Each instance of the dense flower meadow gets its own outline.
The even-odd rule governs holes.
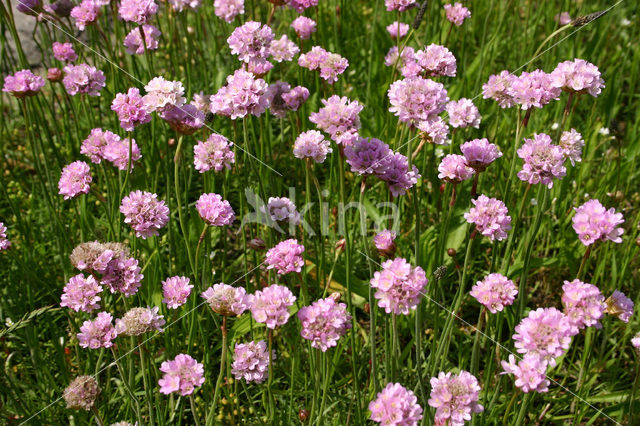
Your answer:
[[[2,384],[0,414],[6,424],[190,425],[285,424],[479,425],[484,424],[640,424],[640,321],[635,311],[640,298],[640,223],[638,66],[636,7],[623,3],[550,1],[542,8],[529,1],[294,0],[18,0],[2,2],[2,187],[0,229]],[[29,35],[18,30],[18,22],[30,25]]]

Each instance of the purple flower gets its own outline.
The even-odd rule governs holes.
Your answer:
[[[73,18],[75,26],[82,32],[88,25],[95,23],[100,15],[100,3],[94,0],[84,0],[72,9],[70,13],[71,18]]]
[[[138,126],[150,122],[151,118],[144,103],[143,98],[140,94],[139,89],[135,88],[129,88],[127,93],[118,93],[112,102],[111,110],[115,111],[119,118],[121,127],[127,131],[133,131]]]
[[[495,144],[489,143],[485,137],[481,139],[476,139],[463,143],[460,149],[466,160],[467,165],[475,170],[475,171],[480,172],[484,171],[488,165],[503,155],[499,148]]]
[[[44,10],[51,14],[55,14],[57,16],[62,18],[69,17],[72,9],[75,5],[69,0],[55,0],[50,3],[44,6]]]
[[[325,161],[327,154],[332,152],[329,141],[325,140],[323,134],[315,130],[310,130],[299,135],[294,144],[293,153],[295,157],[300,159],[311,158],[317,163],[322,163]]]
[[[385,168],[388,164],[386,158],[393,155],[393,153],[387,144],[380,140],[375,138],[362,138],[358,137],[352,144],[345,146],[344,150],[344,154],[346,161],[351,167],[352,172],[362,175],[367,175],[374,174],[381,175],[385,172]]]
[[[548,387],[551,382],[547,379],[546,372],[548,363],[538,355],[533,353],[529,353],[517,362],[514,355],[509,355],[509,361],[502,361],[501,364],[504,372],[500,374],[513,374],[515,377],[515,385],[525,393],[533,391],[540,393],[548,392]]]
[[[120,211],[125,217],[124,222],[130,225],[135,232],[136,236],[145,239],[151,236],[158,235],[158,230],[164,227],[169,222],[169,210],[164,201],[157,199],[157,195],[149,192],[145,192],[138,190],[132,192],[122,200]]]
[[[560,62],[550,75],[550,83],[552,87],[560,89],[567,92],[571,92],[580,94],[584,93],[588,93],[596,98],[605,86],[598,67],[582,59],[575,59],[571,61]]]
[[[479,397],[480,387],[476,378],[469,372],[463,370],[456,375],[449,373],[440,372],[438,376],[431,378],[430,383],[432,388],[428,402],[430,406],[436,408],[435,419],[435,424],[440,425],[459,426],[463,426],[465,422],[471,420],[471,414],[482,412],[484,410],[483,406],[478,403]]]
[[[235,214],[229,202],[223,199],[219,194],[211,193],[206,193],[201,195],[196,203],[196,208],[201,218],[210,226],[221,226],[230,225],[235,219]]]
[[[383,425],[393,425],[414,426],[418,425],[423,416],[423,412],[422,407],[418,404],[416,395],[412,391],[405,388],[398,383],[388,383],[384,389],[376,395],[376,399],[370,402],[368,407],[371,414],[370,419]],[[386,0],[387,4],[390,1]]]
[[[503,310],[505,306],[509,306],[513,304],[515,297],[518,293],[518,290],[514,283],[506,277],[497,273],[491,273],[485,277],[485,279],[476,283],[472,288],[470,295],[487,308],[493,314]]]
[[[443,85],[432,80],[417,76],[396,81],[390,87],[388,91],[388,95],[391,106],[388,110],[398,116],[400,121],[404,122],[411,126],[415,126],[418,122],[428,120],[443,111],[449,99]]]
[[[399,38],[402,39],[407,35],[410,28],[408,24],[396,21],[386,27],[386,29],[392,39],[395,40]]]
[[[303,307],[298,311],[297,315],[302,327],[301,334],[303,338],[311,341],[311,346],[325,352],[328,348],[336,346],[338,339],[346,334],[351,327],[351,316],[347,311],[345,303],[338,303],[336,299],[339,299],[339,294],[335,293],[330,297],[318,300],[310,306]]]
[[[302,86],[297,86],[287,92],[281,94],[282,99],[290,110],[295,111],[299,109],[301,105],[305,103],[309,96],[309,90]]]
[[[167,394],[178,392],[183,396],[190,395],[193,393],[196,387],[200,387],[205,382],[203,364],[199,363],[189,355],[185,354],[180,354],[170,361],[165,361],[161,364],[160,371],[166,374],[158,382],[160,389],[160,393]]]
[[[129,22],[134,22],[140,25],[146,24],[150,20],[152,16],[156,14],[159,6],[152,0],[121,0],[118,11],[120,18]]]
[[[7,228],[3,222],[0,222],[0,251],[6,250],[10,248],[11,244],[11,243],[7,238],[6,231],[7,233]]]
[[[415,6],[416,0],[385,0],[385,4],[387,11],[391,11],[396,10],[402,12],[406,10]]]
[[[160,117],[168,123],[171,129],[179,133],[187,135],[191,135],[204,126],[205,118],[205,114],[192,104],[186,104],[181,106],[168,106],[160,113]]]
[[[563,164],[564,160],[563,150],[559,147],[552,144],[551,137],[543,133],[535,134],[533,139],[525,139],[525,142],[517,152],[518,156],[524,160],[524,164],[522,170],[517,173],[518,177],[523,181],[533,184],[541,183],[548,186],[548,188],[553,188],[553,178],[560,179],[566,175],[566,169]]]
[[[455,77],[457,69],[456,59],[449,49],[443,46],[434,44],[431,44],[422,50],[417,51],[415,54],[415,59],[420,68],[429,76],[444,76]],[[409,75],[402,74],[406,77]]]
[[[63,289],[60,306],[70,308],[77,312],[81,311],[89,313],[100,308],[99,302],[101,299],[99,295],[103,289],[101,285],[96,280],[91,274],[87,278],[82,274],[78,274],[70,279]]]
[[[399,153],[392,153],[392,155],[388,155],[384,158],[382,166],[382,171],[376,174],[382,180],[386,182],[391,194],[395,197],[405,194],[407,190],[413,187],[421,176],[416,166],[412,165],[410,170],[407,157]]]
[[[631,343],[634,348],[638,351],[640,351],[640,332],[639,332],[634,335],[635,336],[631,339]]]
[[[477,108],[470,99],[464,98],[459,99],[461,100],[449,102],[446,106],[446,110],[449,117],[449,124],[455,128],[460,128],[473,127],[478,128],[482,117],[481,116]]]
[[[558,14],[554,15],[554,20],[563,26],[571,23],[573,21],[572,20],[569,13],[565,11]]]
[[[19,99],[29,96],[33,96],[39,92],[45,83],[44,78],[34,75],[29,69],[25,69],[16,72],[15,74],[5,77],[2,91],[9,93]]]
[[[114,166],[123,171],[128,170],[129,166],[129,153],[131,150],[131,171],[133,170],[135,161],[141,159],[141,155],[140,150],[135,141],[136,140],[127,138],[122,140],[118,136],[118,139],[110,140],[104,148],[103,153],[104,159],[112,163]]]
[[[605,301],[607,313],[611,315],[617,316],[622,322],[628,323],[630,319],[634,312],[634,304],[632,300],[628,298],[625,294],[617,290],[615,290],[609,298]]]
[[[457,26],[461,26],[464,20],[471,17],[471,14],[468,8],[464,7],[461,3],[457,2],[453,5],[449,4],[444,5],[445,12],[447,20],[453,24]]]
[[[88,376],[79,376],[74,379],[64,391],[63,395],[67,409],[82,410],[91,410],[100,392],[101,391],[95,378]]]
[[[624,221],[622,214],[617,212],[611,207],[608,211],[597,199],[592,199],[575,209],[576,212],[572,220],[574,229],[580,240],[586,247],[600,240],[603,241],[609,240],[618,243],[622,242],[622,235],[624,231],[620,226]]]
[[[288,3],[290,7],[294,9],[299,13],[303,13],[305,9],[318,5],[318,0],[288,0]]]
[[[120,254],[109,259],[104,270],[99,271],[104,274],[101,280],[101,284],[108,287],[111,293],[121,292],[126,298],[136,294],[143,278],[140,267],[137,260],[124,254]]]
[[[145,333],[154,331],[163,332],[162,327],[165,323],[164,317],[158,313],[159,309],[158,307],[148,308],[137,307],[129,310],[121,319],[117,319],[115,323],[115,328],[118,335],[133,336],[138,336]]]
[[[296,239],[289,239],[279,243],[275,246],[267,251],[266,257],[267,269],[276,269],[278,274],[286,274],[292,272],[300,272],[304,262],[302,255],[305,249],[303,245],[299,244]]]
[[[499,73],[500,74],[490,76],[487,83],[483,85],[483,98],[488,99],[490,98],[496,101],[501,108],[509,108],[516,104],[511,91],[511,86],[518,77],[515,76],[508,71],[504,70]]]
[[[243,118],[249,114],[260,116],[268,106],[268,101],[265,95],[267,87],[267,83],[262,79],[254,77],[252,73],[239,69],[234,74],[227,77],[227,85],[220,88],[218,92],[210,98],[211,102],[210,108],[212,113],[229,117],[234,120],[238,118]]]
[[[75,51],[74,51],[72,43],[67,43],[53,42],[52,47],[54,57],[58,60],[64,62],[74,62],[78,57]]]
[[[235,155],[232,150],[233,143],[223,136],[218,134],[213,134],[208,137],[206,141],[198,141],[198,144],[194,146],[194,165],[195,169],[202,173],[213,169],[214,171],[219,172],[226,168],[230,170],[235,161]]]
[[[596,286],[576,279],[572,281],[564,281],[563,289],[562,302],[564,308],[564,312],[568,319],[576,334],[582,328],[594,326],[599,329],[602,327],[599,320],[604,314],[606,307],[604,303],[604,297]]]
[[[473,206],[464,216],[468,223],[475,224],[478,231],[483,235],[489,237],[491,241],[497,240],[500,241],[507,237],[507,233],[511,228],[511,218],[508,214],[507,206],[501,201],[497,199],[488,197],[484,195],[480,195],[477,199],[472,200]]]
[[[296,225],[300,222],[301,218],[294,203],[289,198],[283,197],[270,197],[267,204],[267,209],[270,217],[273,221],[280,222],[287,222],[291,224]]]
[[[238,316],[240,315],[249,308],[249,299],[244,288],[240,287],[234,287],[220,282],[219,284],[215,284],[204,291],[201,295],[206,301],[214,312],[224,316]]]
[[[560,140],[559,145],[563,152],[565,158],[568,158],[571,162],[572,166],[574,166],[576,162],[581,162],[582,149],[584,146],[584,140],[582,139],[582,135],[572,128],[570,131],[564,131],[561,136]]]
[[[64,196],[65,201],[66,200],[73,198],[82,193],[87,194],[90,190],[90,185],[92,181],[92,177],[90,173],[90,168],[88,164],[82,161],[76,161],[65,166],[62,171],[58,185],[59,189],[59,194]]]
[[[40,0],[18,0],[18,4],[16,5],[16,9],[20,12],[29,15],[37,16],[39,11],[42,9],[42,4]]]
[[[293,58],[300,50],[296,44],[292,41],[284,34],[280,39],[276,39],[271,42],[270,47],[270,51],[271,55],[275,61],[279,63],[283,61],[291,61]]]
[[[396,232],[385,229],[380,232],[374,236],[373,241],[376,248],[381,255],[387,257],[392,257],[396,250],[396,246],[394,242],[396,237]]]
[[[255,21],[249,21],[244,24],[235,28],[227,40],[229,46],[232,54],[237,55],[242,62],[248,62],[253,59],[267,59],[270,53],[270,45],[274,38],[273,30],[268,26]]]
[[[148,83],[144,88],[147,94],[143,97],[144,105],[149,113],[156,111],[161,113],[166,109],[172,106],[177,107],[183,106],[186,102],[183,85],[180,81],[171,81],[167,80],[162,77],[156,77],[151,80]]]
[[[276,83],[269,85],[265,93],[265,97],[269,105],[270,110],[273,115],[280,118],[284,118],[289,110],[287,103],[283,100],[283,95],[291,90],[290,84],[282,81],[277,81]]]
[[[514,103],[520,105],[524,111],[532,107],[541,108],[552,100],[557,99],[561,93],[560,89],[552,86],[552,80],[550,75],[540,70],[536,70],[530,73],[524,71],[519,77],[513,78],[507,91],[511,97]]]
[[[456,184],[468,179],[474,174],[474,170],[467,165],[466,159],[464,156],[455,154],[447,154],[441,161],[438,167],[439,175],[438,173],[438,178],[454,184]]]
[[[418,266],[414,268],[404,258],[395,258],[397,259],[385,261],[382,265],[382,271],[375,272],[373,277],[370,282],[371,286],[376,289],[375,298],[379,300],[378,305],[388,313],[408,315],[419,304],[428,283],[424,270]]]
[[[100,312],[93,321],[88,320],[83,323],[77,336],[80,346],[84,348],[98,349],[99,348],[108,348],[113,345],[112,341],[116,338],[117,334],[112,322],[113,318],[112,315],[106,312]]]
[[[299,38],[305,40],[310,38],[312,33],[316,32],[317,25],[315,21],[309,18],[302,16],[300,16],[292,22],[291,26],[297,34]]]
[[[552,367],[556,365],[555,359],[563,354],[569,347],[571,338],[574,334],[569,318],[557,309],[553,308],[540,308],[530,311],[527,317],[522,320],[515,328],[516,334],[513,335],[514,344],[518,352],[523,354],[534,353],[549,362]]]
[[[420,121],[416,126],[421,132],[421,137],[426,138],[427,141],[439,145],[445,145],[449,144],[448,136],[449,134],[449,125],[440,117],[435,117],[424,121]]]
[[[89,136],[82,143],[80,153],[89,157],[92,163],[99,164],[105,157],[104,152],[107,145],[116,142],[116,143],[120,142],[120,137],[117,135],[109,131],[104,131],[100,128],[91,129]]]
[[[100,96],[100,91],[105,85],[106,79],[102,71],[99,70],[92,66],[85,64],[80,64],[76,65],[68,65],[64,67],[64,71],[65,75],[63,79],[63,84],[68,93],[73,96],[77,94],[86,94],[90,96]]]
[[[288,288],[283,286],[275,284],[265,288],[261,291],[257,291],[254,295],[248,295],[249,308],[253,318],[256,322],[263,323],[270,329],[274,329],[278,326],[286,324],[290,316],[288,308],[294,304],[296,298]]]
[[[311,114],[309,120],[316,124],[319,129],[324,131],[330,135],[332,140],[337,141],[341,135],[359,129],[361,125],[359,115],[364,107],[357,101],[352,101],[345,97],[341,97],[334,95],[327,99],[322,99],[323,107],[317,112]]]
[[[244,0],[215,0],[214,3],[215,15],[222,19],[228,23],[230,23],[234,20],[237,15],[245,13],[244,4]]]
[[[190,279],[183,276],[175,276],[168,278],[162,282],[163,296],[162,302],[166,304],[168,309],[176,309],[184,304],[188,298],[191,292],[191,290],[194,286],[190,284]]]
[[[144,44],[141,36],[139,27],[133,28],[127,35],[124,40],[124,45],[128,54],[137,54],[139,55],[144,54],[146,45],[146,50],[155,50],[158,48],[159,40],[161,33],[154,25],[145,24],[142,26],[144,34]]]
[[[243,379],[247,382],[263,383],[268,377],[269,369],[269,357],[267,345],[265,341],[252,342],[241,344],[236,343],[234,351],[234,358],[231,371],[237,380]],[[275,359],[275,351],[272,352],[271,359]]]

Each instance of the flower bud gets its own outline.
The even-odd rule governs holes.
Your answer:
[[[250,240],[247,244],[248,247],[256,251],[262,251],[266,249],[266,244],[262,239],[258,238],[255,238]]]
[[[63,77],[62,69],[61,71],[59,68],[49,68],[47,72],[47,79],[51,82],[58,82],[62,81]]]

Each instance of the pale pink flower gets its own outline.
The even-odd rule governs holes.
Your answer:
[[[461,26],[464,20],[471,17],[471,14],[468,8],[464,7],[461,3],[457,2],[454,4],[448,4],[444,5],[446,17],[451,23],[457,26]]]
[[[388,383],[386,387],[376,395],[376,399],[370,402],[368,408],[371,413],[370,419],[382,425],[415,426],[419,424],[423,417],[423,409],[419,404],[415,394],[398,383]]]
[[[472,374],[463,370],[456,375],[449,373],[440,372],[437,377],[432,377],[430,383],[432,388],[428,402],[430,406],[436,408],[435,419],[435,425],[463,426],[465,422],[471,420],[471,415],[483,411],[484,407],[478,403],[480,388],[478,381]]]
[[[290,316],[289,307],[293,305],[296,299],[292,292],[286,287],[275,284],[258,291],[253,295],[248,295],[248,300],[253,319],[257,322],[265,324],[267,328],[274,329],[278,326],[284,325],[288,320]]]
[[[513,304],[515,297],[519,292],[513,281],[502,275],[497,273],[491,273],[485,277],[485,279],[476,283],[472,288],[470,295],[474,297],[477,301],[486,307],[490,312],[494,314],[503,310],[505,306],[509,306]]]
[[[80,161],[76,161],[65,166],[62,171],[58,185],[59,189],[59,194],[64,196],[65,201],[66,200],[73,198],[80,194],[87,194],[90,190],[90,185],[93,179],[90,173],[90,167],[86,162]]]
[[[187,354],[180,354],[170,361],[165,361],[161,364],[160,371],[166,374],[158,382],[160,389],[160,393],[167,394],[177,392],[184,396],[191,395],[194,391],[196,387],[200,387],[205,382],[204,373],[204,366]]]

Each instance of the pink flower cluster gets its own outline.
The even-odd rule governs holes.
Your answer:
[[[477,108],[470,99],[462,98],[457,101],[450,101],[446,106],[446,110],[449,117],[449,124],[455,128],[460,128],[473,127],[478,128],[482,118]]]
[[[205,114],[194,105],[190,104],[184,104],[186,105],[179,106],[171,105],[167,107],[160,113],[160,117],[167,122],[170,128],[179,133],[187,135],[191,135],[204,126]]]
[[[628,298],[625,294],[617,290],[615,290],[609,298],[605,301],[607,312],[608,314],[616,316],[623,322],[628,323],[630,319],[634,312],[634,304],[632,300]]]
[[[128,196],[124,197],[120,206],[120,211],[125,217],[124,222],[130,225],[135,232],[136,236],[145,239],[152,236],[158,235],[158,230],[164,227],[169,222],[169,210],[164,201],[157,199],[157,195],[149,192],[137,190],[131,192]]]
[[[460,148],[466,160],[467,165],[476,171],[481,172],[485,170],[487,166],[503,155],[498,146],[489,142],[485,137],[481,139],[476,139],[463,143]]]
[[[524,160],[523,169],[516,174],[521,180],[533,184],[541,183],[551,188],[553,187],[553,178],[560,179],[566,175],[566,169],[564,163],[564,154],[562,149],[558,146],[553,144],[550,136],[541,132],[540,134],[534,134],[534,139],[525,139],[525,143],[517,151],[518,156]]]
[[[229,117],[232,119],[243,118],[249,114],[260,116],[268,106],[268,99],[264,96],[268,86],[266,82],[262,79],[254,77],[252,73],[239,69],[234,74],[227,77],[227,85],[220,88],[218,92],[210,98],[211,103],[210,107],[212,113]]]
[[[279,243],[271,249],[267,251],[266,257],[267,269],[275,269],[278,274],[285,274],[293,272],[300,272],[305,263],[302,254],[305,249],[303,245],[299,244],[296,239],[289,239]]]
[[[229,46],[232,54],[237,55],[240,60],[246,63],[256,60],[266,60],[270,54],[270,45],[274,38],[273,30],[268,26],[255,21],[247,21],[246,23],[235,28],[227,40]]]
[[[511,218],[508,214],[508,210],[505,204],[501,201],[497,199],[488,197],[484,195],[480,195],[477,199],[472,200],[473,206],[464,216],[468,223],[475,224],[478,231],[483,235],[487,237],[492,241],[496,240],[500,241],[507,238],[507,233],[511,228]]]
[[[232,372],[237,380],[243,379],[247,382],[251,382],[262,383],[268,378],[270,357],[269,357],[267,345],[265,341],[252,342],[244,344],[236,344],[234,351],[234,360],[232,364]],[[275,359],[275,351],[271,356],[271,360]]]
[[[410,311],[415,309],[420,302],[428,282],[424,270],[418,266],[414,268],[404,258],[397,258],[393,260],[387,260],[382,265],[382,271],[375,272],[373,277],[370,282],[371,286],[376,289],[375,298],[379,300],[378,305],[388,313],[409,315]]]
[[[390,425],[417,426],[423,417],[423,408],[418,404],[416,395],[412,391],[407,389],[398,383],[388,383],[384,389],[376,395],[376,399],[370,402],[368,408],[371,413],[370,419],[383,425]]]
[[[180,81],[171,81],[167,80],[162,77],[155,77],[147,83],[144,88],[147,94],[143,98],[144,104],[148,112],[157,112],[161,113],[166,109],[172,107],[181,107],[186,103],[186,99],[184,96],[184,87]]]
[[[201,295],[206,301],[214,312],[224,316],[239,316],[249,308],[249,299],[244,288],[240,287],[235,287],[222,283],[217,283],[205,290]]]
[[[100,96],[100,90],[105,86],[106,78],[102,72],[94,67],[86,64],[80,64],[76,65],[68,65],[64,67],[64,77],[62,81],[65,88],[69,94],[73,96],[77,94],[86,94],[90,96]]]
[[[118,93],[112,101],[111,109],[117,114],[122,128],[127,131],[132,131],[139,125],[147,123],[151,121],[151,116],[148,112],[142,96],[141,96],[138,88],[129,88],[126,94],[124,93]]]
[[[194,286],[190,284],[190,279],[183,276],[174,276],[168,278],[162,282],[163,298],[162,302],[166,304],[169,309],[176,309],[185,303],[191,292],[191,290]]]
[[[586,247],[598,241],[604,241],[609,240],[619,244],[623,241],[621,237],[624,232],[623,228],[620,226],[624,221],[622,214],[617,212],[614,208],[607,209],[596,199],[592,199],[575,209],[576,213],[572,219],[573,228],[581,241]]]
[[[438,167],[439,175],[438,173],[438,178],[454,184],[457,184],[470,178],[474,173],[474,169],[468,166],[466,158],[464,156],[456,154],[447,154],[441,161]]]
[[[391,11],[396,10],[402,12],[410,8],[415,6],[416,0],[385,0],[385,4],[387,11]]]
[[[389,33],[391,38],[395,40],[399,38],[401,39],[405,37],[408,33],[410,26],[407,24],[396,21],[386,27],[387,32]]]
[[[316,21],[304,16],[300,16],[291,23],[291,27],[293,28],[297,35],[300,39],[305,40],[310,38],[312,33],[316,32],[317,26]]]
[[[342,137],[347,134],[352,134],[358,131],[361,125],[359,115],[359,113],[363,110],[364,106],[357,101],[352,101],[345,97],[334,95],[327,99],[322,100],[323,107],[317,112],[312,113],[309,119],[312,123],[316,124],[319,129],[324,131],[330,135],[331,139],[338,143],[340,143]]]
[[[44,78],[35,75],[29,70],[25,69],[16,72],[15,74],[6,76],[4,82],[2,91],[5,92],[10,93],[17,98],[23,98],[28,96],[32,96],[38,93],[45,84]]]
[[[276,83],[269,85],[269,86],[265,94],[271,113],[277,117],[284,118],[289,111],[295,111],[306,101],[309,96],[309,91],[305,87],[299,86],[292,89],[289,83],[278,81]]]
[[[346,161],[351,167],[352,171],[361,175],[372,175],[370,174],[383,175],[388,157],[394,154],[387,144],[380,140],[375,138],[364,138],[358,137],[350,144],[345,146],[344,150],[344,154]]]
[[[65,201],[66,200],[73,198],[80,194],[87,194],[90,190],[90,185],[93,179],[90,173],[90,167],[86,162],[80,161],[76,161],[65,166],[62,171],[60,179],[58,183],[59,190],[59,194],[64,196]]]
[[[457,26],[461,26],[464,20],[471,17],[471,14],[468,8],[464,7],[461,3],[457,2],[453,4],[448,4],[444,5],[445,13],[447,20],[453,24]]]
[[[517,361],[514,355],[509,355],[509,361],[502,361],[501,364],[504,372],[500,374],[513,374],[515,378],[515,385],[525,393],[533,391],[540,393],[547,392],[550,382],[547,378],[546,372],[548,366],[548,362],[535,353],[526,353],[523,358]]]
[[[296,298],[288,288],[283,286],[274,284],[261,290],[256,291],[255,294],[248,296],[249,307],[253,318],[256,322],[263,323],[270,329],[274,329],[278,326],[285,325],[290,316],[288,308],[294,304]]]
[[[463,370],[456,374],[440,372],[437,377],[432,377],[430,383],[432,388],[428,402],[430,406],[436,408],[435,421],[436,425],[463,426],[465,422],[471,420],[471,415],[475,413],[479,413],[483,411],[484,407],[478,403],[480,388],[478,381],[472,374]]]
[[[232,150],[233,143],[223,136],[218,134],[213,134],[208,137],[206,141],[199,141],[194,147],[194,167],[201,173],[211,170],[219,172],[226,168],[230,170],[235,161],[235,155]]]
[[[101,3],[95,0],[82,0],[79,4],[72,9],[70,13],[72,19],[73,17],[75,26],[81,31],[82,31],[89,25],[97,21],[97,20],[100,15],[100,9]]]
[[[298,59],[298,65],[309,70],[320,70],[320,77],[327,81],[330,84],[337,82],[339,76],[345,71],[349,64],[348,60],[338,54],[326,51],[326,50],[319,46],[314,46],[311,51],[305,54],[301,54]]]
[[[287,35],[283,35],[278,39],[276,39],[271,42],[269,49],[271,55],[274,60],[279,63],[285,61],[291,61],[293,58],[300,50],[296,44],[287,37]]]
[[[394,254],[396,249],[395,242],[396,236],[396,232],[385,229],[380,232],[374,236],[373,241],[376,248],[380,254],[385,256],[390,257]]]
[[[62,62],[73,62],[78,59],[78,56],[74,50],[72,43],[67,43],[53,42],[52,47],[54,58]]]
[[[139,25],[145,24],[158,12],[158,5],[152,0],[121,0],[119,6],[118,12],[121,19],[129,22],[133,22]]]
[[[303,13],[305,9],[319,5],[318,4],[318,0],[288,0],[288,3],[290,7],[294,9],[299,13]]]
[[[564,156],[570,160],[572,165],[575,165],[575,162],[581,162],[582,149],[584,146],[584,140],[582,139],[582,135],[572,128],[570,131],[564,131],[561,136],[560,140],[559,145],[563,152]]]
[[[419,50],[414,53],[413,49],[405,47],[402,56],[402,63],[401,72],[404,77],[414,77],[419,75],[432,76],[444,76],[455,77],[457,72],[457,66],[456,59],[450,50],[443,46],[434,44],[431,44],[422,50]]]
[[[63,290],[60,306],[70,308],[77,312],[81,311],[86,312],[92,312],[93,310],[100,309],[100,303],[101,298],[99,295],[103,289],[102,287],[92,275],[85,277],[82,273],[70,278]]]
[[[328,348],[336,346],[338,339],[346,334],[351,327],[351,316],[347,311],[347,306],[343,303],[338,303],[339,294],[337,293],[330,297],[318,300],[310,306],[303,307],[298,311],[297,316],[301,323],[301,335],[303,338],[311,341],[311,346],[325,352]]]
[[[301,133],[296,139],[293,149],[293,153],[295,157],[300,159],[309,158],[313,159],[317,163],[322,163],[325,161],[327,154],[332,152],[329,141],[325,140],[321,132],[315,130],[311,130]]]
[[[487,308],[490,312],[494,314],[503,310],[507,306],[512,305],[518,292],[518,290],[513,281],[498,273],[491,273],[485,277],[483,281],[478,281],[472,288],[470,295]]]
[[[196,208],[201,218],[210,226],[221,226],[230,225],[235,219],[235,214],[229,202],[223,199],[219,194],[211,193],[206,193],[201,195],[196,203]]]
[[[90,320],[84,321],[77,336],[80,346],[84,348],[96,349],[101,348],[108,348],[113,345],[112,341],[117,337],[117,333],[112,323],[113,319],[112,315],[106,312],[100,312],[94,320]]]
[[[418,76],[403,79],[395,82],[391,85],[388,91],[388,95],[391,106],[388,110],[400,118],[399,120],[413,126],[422,121],[432,119],[436,115],[443,111],[449,99],[443,85],[432,80]]]
[[[291,224],[296,225],[300,222],[301,218],[296,206],[289,198],[283,197],[270,197],[267,203],[267,209],[271,220],[278,222],[287,222]]]
[[[555,69],[550,74],[550,83],[552,87],[568,92],[579,93],[577,94],[588,93],[596,98],[605,86],[598,67],[582,59],[575,59],[571,61],[560,62]]]
[[[129,166],[129,151],[131,148],[131,171],[134,167],[134,162],[141,158],[140,150],[134,139],[126,139],[123,140],[117,135],[109,131],[104,131],[99,128],[94,128],[89,135],[82,143],[80,152],[90,158],[93,163],[100,164],[102,160],[109,161],[120,170],[127,170]]]
[[[484,99],[492,99],[496,101],[501,108],[508,108],[515,105],[515,100],[512,95],[511,88],[514,81],[517,77],[505,70],[498,73],[500,74],[490,76],[487,83],[482,86]]]
[[[228,23],[230,23],[234,20],[236,16],[245,13],[244,0],[214,0],[214,9],[215,15],[222,19]]]
[[[527,317],[522,320],[515,328],[516,334],[512,335],[518,352],[524,354],[532,353],[537,355],[548,362],[550,366],[556,366],[555,358],[561,356],[569,347],[572,337],[575,333],[568,317],[554,307],[549,308],[540,308],[530,311]]]
[[[392,196],[396,197],[405,194],[407,190],[413,187],[421,176],[416,166],[412,165],[410,169],[408,159],[405,155],[396,152],[385,157],[382,167],[382,171],[377,174],[380,179],[386,182]]]
[[[160,392],[164,394],[168,394],[176,392],[183,396],[190,395],[194,392],[195,388],[200,386],[205,382],[204,373],[204,366],[187,354],[180,354],[170,361],[165,361],[161,364],[160,371],[166,374],[158,382],[160,388]]]
[[[512,78],[508,92],[511,97],[514,104],[520,105],[523,110],[527,110],[533,107],[541,108],[552,100],[558,99],[561,93],[560,89],[552,86],[550,75],[541,70],[536,70],[530,73],[525,71],[518,77]]]
[[[563,289],[562,302],[564,308],[564,312],[574,330],[575,335],[580,329],[593,326],[599,329],[602,327],[599,320],[604,314],[606,307],[604,303],[605,298],[597,287],[591,284],[585,283],[577,279],[570,281],[564,281]]]
[[[11,243],[7,238],[7,229],[4,223],[0,221],[0,251],[6,250],[10,248],[11,244]]]
[[[124,45],[128,54],[137,54],[139,55],[144,54],[145,50],[155,50],[158,48],[159,40],[161,33],[159,29],[152,25],[148,24],[142,26],[144,34],[144,44],[143,42],[139,27],[133,28],[124,39]]]
[[[428,141],[437,145],[447,145],[449,142],[448,138],[449,134],[449,125],[440,117],[436,116],[427,120],[419,122],[416,126],[421,133],[421,137],[426,138]]]

